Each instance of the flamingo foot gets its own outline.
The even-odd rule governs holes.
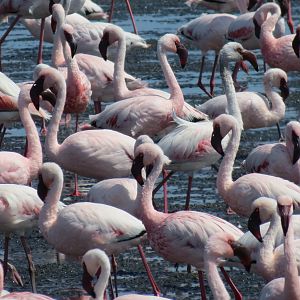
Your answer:
[[[228,215],[232,215],[236,214],[235,210],[234,212],[229,206],[226,211]]]
[[[207,91],[205,87],[201,81],[200,82],[199,80],[197,84],[200,89],[204,92],[211,98],[213,98],[212,94]]]
[[[69,194],[69,196],[76,197],[80,197],[82,194],[77,190],[79,189],[76,189],[72,192],[74,193]]]

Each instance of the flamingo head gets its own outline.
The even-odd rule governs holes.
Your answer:
[[[62,27],[62,31],[63,37],[67,42],[70,48],[71,52],[71,53],[72,59],[76,53],[77,49],[77,44],[75,40],[73,35],[74,31],[74,29],[71,25],[67,24],[64,24]]]
[[[292,46],[295,53],[298,58],[299,58],[299,54],[300,42],[300,25],[298,25],[296,29],[296,34],[292,42]]]
[[[286,144],[288,149],[293,149],[292,153],[289,154],[292,156],[292,163],[295,164],[299,160],[300,156],[300,123],[297,121],[290,121],[287,125],[285,130]]]
[[[286,196],[279,196],[277,200],[277,205],[278,213],[281,219],[281,223],[284,235],[285,236],[286,236],[289,226],[292,214],[293,214],[293,201],[291,197],[284,195]]]
[[[52,16],[51,17],[51,29],[54,35],[57,25],[57,23],[63,23],[65,19],[65,11],[62,5],[58,3],[56,3],[52,0],[51,0],[49,5],[49,9]],[[50,8],[50,4],[51,6],[51,11]]]
[[[259,208],[255,208],[248,220],[248,228],[250,232],[254,235],[256,239],[262,243],[263,241],[260,230],[260,225],[262,224],[260,216],[260,210]]]

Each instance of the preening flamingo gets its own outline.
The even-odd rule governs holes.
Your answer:
[[[40,212],[39,219],[39,227],[44,237],[49,244],[53,245],[56,250],[69,256],[75,258],[82,257],[89,249],[99,248],[103,250],[109,255],[118,254],[121,252],[138,245],[146,238],[146,231],[144,226],[141,221],[124,211],[108,205],[86,202],[75,203],[58,210],[57,205],[61,195],[63,187],[63,175],[62,171],[58,165],[54,163],[45,163],[41,169],[39,178],[38,193],[45,203]],[[154,288],[159,292],[156,284],[152,282]]]
[[[271,16],[267,17],[267,18],[260,27],[256,23],[256,29],[255,31],[256,35],[260,40],[261,52],[265,61],[270,67],[279,68],[287,72],[292,71],[300,71],[300,61],[294,52],[292,45],[292,42],[295,36],[295,34],[286,35],[282,37],[276,39],[273,34],[273,30],[280,17],[281,13],[280,7],[274,3],[267,3],[260,8],[267,7],[264,13],[271,13]]]
[[[225,36],[226,36],[228,28],[231,22],[235,20],[236,16],[228,14],[202,14],[199,18],[194,19],[178,28],[177,32],[193,42],[200,50],[202,54],[201,65],[199,77],[197,85],[211,98],[213,95],[214,85],[215,87],[214,79],[220,50],[224,45],[227,41]],[[208,92],[202,82],[202,75],[204,68],[205,59],[206,53],[210,50],[215,51],[215,58],[212,72],[210,80],[210,92]]]
[[[92,297],[99,300],[103,299],[111,271],[110,263],[106,253],[99,249],[93,249],[86,252],[82,258],[83,273],[82,278],[83,287],[89,294]],[[129,295],[120,296],[114,299],[119,300],[156,300],[169,300],[171,299],[161,297],[153,296],[147,296],[135,294],[127,294]],[[93,285],[93,278],[97,275],[97,282]]]
[[[114,103],[106,107],[104,111],[96,115],[89,116],[91,123],[94,127],[101,128],[110,128],[134,137],[145,134],[156,140],[161,132],[171,125],[172,119],[172,110],[174,109],[177,115],[183,116],[183,111],[184,99],[181,89],[171,68],[167,60],[167,52],[177,53],[180,58],[181,65],[184,66],[187,60],[187,50],[180,42],[179,38],[173,34],[167,34],[159,39],[157,49],[158,47],[159,58],[171,95],[169,101],[159,96],[151,96],[147,95],[130,98]]]
[[[286,125],[285,132],[285,142],[261,145],[253,149],[249,154],[243,163],[243,165],[248,172],[262,173],[280,177],[286,179],[300,185],[300,164],[299,160],[300,154],[300,146],[299,142],[300,134],[300,123],[296,121],[291,121]]]
[[[242,116],[244,129],[269,127],[276,124],[285,117],[285,104],[284,102],[289,95],[289,90],[287,82],[287,75],[283,70],[276,68],[270,69],[264,74],[264,88],[265,96],[256,92],[240,92],[236,93],[236,97]],[[214,118],[221,114],[227,113],[228,109],[227,100],[225,95],[221,95],[211,99],[196,107],[198,109],[207,114],[210,118]],[[281,94],[277,93],[273,88],[280,88]]]
[[[35,268],[32,259],[31,251],[27,243],[25,236],[25,232],[37,225],[38,216],[43,203],[37,194],[36,190],[30,187],[24,185],[10,184],[0,184],[0,200],[1,198],[0,207],[0,231],[5,234],[4,251],[4,274],[6,274],[8,257],[8,247],[11,233],[17,233],[20,237],[21,243],[24,249],[28,263],[29,272],[31,280],[31,284],[33,292],[36,292],[35,276]],[[0,277],[0,283],[2,279]]]
[[[66,96],[66,84],[64,78],[58,70],[49,67],[43,69],[38,72],[36,81],[31,90],[31,98],[37,109],[39,106],[39,96],[42,91],[55,86],[57,97],[55,107],[52,118],[49,125],[45,143],[45,151],[49,159],[57,163],[63,168],[80,175],[99,180],[120,177],[129,177],[133,154],[133,149],[135,140],[132,138],[111,130],[91,130],[78,132],[69,136],[60,144],[58,143],[57,136],[59,124],[64,107]]]
[[[86,0],[83,5],[81,9],[80,8],[79,13],[90,20],[94,20],[105,19],[105,21],[108,17],[108,14],[104,12],[102,8],[97,4],[94,2],[90,0]]]
[[[298,273],[296,257],[295,253],[296,249],[294,245],[293,218],[293,202],[291,198],[286,196],[282,196],[278,198],[278,211],[280,215],[282,227],[285,236],[284,247],[285,273],[284,277],[278,278],[273,280],[266,285],[263,289],[260,294],[260,300],[281,300],[296,299],[300,299],[300,279]]]
[[[229,206],[238,214],[242,216],[249,216],[251,213],[251,205],[254,200],[263,196],[276,199],[278,196],[283,194],[291,196],[298,208],[300,201],[300,189],[296,184],[278,177],[262,174],[255,173],[244,175],[233,181],[232,176],[233,166],[240,142],[241,131],[240,126],[234,117],[223,114],[214,119],[214,128],[211,140],[211,144],[220,154],[224,156],[219,168],[217,179],[217,188],[220,195]],[[223,137],[224,137],[231,131],[231,136],[227,147],[224,154],[221,143]]]
[[[152,194],[155,183],[162,169],[163,165],[169,162],[169,159],[165,156],[160,148],[154,144],[146,143],[139,146],[135,149],[135,156],[132,167],[132,174],[137,180],[139,184],[143,186],[142,190],[138,191],[138,198],[140,202],[139,215],[145,226],[147,231],[147,236],[151,246],[158,254],[168,261],[175,263],[182,263],[195,266],[198,270],[202,299],[204,299],[203,278],[202,270],[204,270],[204,260],[203,256],[208,237],[217,232],[229,232],[237,239],[242,236],[242,232],[238,228],[222,219],[215,216],[200,212],[192,211],[179,211],[171,214],[160,212],[155,210],[152,203]],[[142,167],[152,166],[152,169],[144,184],[141,174]],[[236,290],[235,294],[238,300],[238,293]]]
[[[191,173],[202,168],[216,163],[220,156],[217,152],[215,152],[210,142],[211,135],[213,130],[213,122],[210,120],[193,123],[185,121],[175,117],[174,119],[178,126],[168,134],[161,139],[158,144],[163,150],[166,155],[171,159],[171,163],[166,168],[173,171],[183,171],[189,173],[189,183],[186,201],[186,209],[189,209],[189,202],[192,179]],[[229,112],[239,119],[242,125],[242,122],[240,113],[236,99],[234,86],[229,69],[229,63],[234,62],[238,63],[248,59],[255,69],[257,69],[257,62],[254,54],[244,49],[240,44],[232,42],[225,45],[220,52],[220,59],[221,75],[226,94],[225,98],[228,102]],[[226,147],[228,140],[223,140],[223,146]]]

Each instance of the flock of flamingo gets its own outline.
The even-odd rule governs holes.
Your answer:
[[[257,294],[258,299],[300,300],[299,262],[300,232],[300,148],[300,123],[295,120],[288,123],[283,135],[278,124],[285,116],[285,101],[289,94],[287,72],[300,70],[300,27],[294,32],[291,0],[281,0],[265,3],[261,0],[188,0],[187,5],[201,5],[217,12],[205,14],[178,27],[177,35],[168,32],[157,41],[157,55],[169,92],[149,87],[145,82],[125,72],[126,51],[134,47],[148,48],[146,41],[139,36],[129,1],[125,0],[136,33],[125,32],[120,26],[98,21],[99,17],[112,20],[114,0],[109,15],[91,0],[0,0],[0,16],[3,21],[12,14],[15,18],[0,40],[0,48],[18,20],[40,41],[36,68],[33,72],[33,81],[16,83],[0,71],[0,115],[1,143],[5,136],[6,127],[21,120],[26,134],[26,147],[24,155],[11,151],[0,151],[0,230],[5,236],[3,262],[0,266],[0,299],[54,299],[38,293],[33,255],[24,235],[37,226],[41,235],[58,252],[82,263],[82,287],[89,295],[79,299],[162,299],[164,288],[157,285],[142,247],[147,242],[156,254],[171,263],[192,266],[198,271],[201,300],[207,299],[204,272],[214,300],[242,299],[242,294],[227,273],[227,265],[245,269],[262,277],[266,284]],[[217,165],[216,185],[218,193],[228,207],[228,212],[248,219],[248,232],[243,232],[230,222],[212,214],[190,210],[190,202],[193,174],[207,166]],[[138,293],[118,296],[117,271],[114,256],[135,246],[138,248],[154,297]],[[188,51],[182,42],[189,39],[202,53],[198,85],[208,98],[204,103],[194,107],[187,102],[167,57],[169,53],[177,54],[182,68],[187,64]],[[276,126],[279,131],[279,143],[260,145],[251,151],[243,163],[247,174],[233,180],[233,170],[243,130]],[[27,259],[32,291],[7,293],[2,287],[8,270],[16,282],[23,284],[16,267],[9,262],[9,239],[14,232],[18,234]],[[266,68],[263,79],[264,94],[250,91],[241,91],[237,78],[239,70],[248,71],[247,61],[258,72],[257,56],[251,50],[260,49]],[[184,210],[168,213],[167,182],[174,172],[188,173],[189,178]],[[64,186],[63,170],[74,173],[74,203],[67,205],[61,202]],[[92,187],[83,201],[76,201],[80,188],[77,175],[100,181]],[[208,90],[203,81],[206,53],[212,50],[216,52]],[[61,141],[59,128],[70,121],[70,114],[76,114],[75,132]],[[79,117],[93,101],[95,114],[89,116],[88,124],[79,126]],[[43,41],[53,43],[50,65],[43,64]],[[163,185],[164,211],[159,211],[154,203],[155,194]],[[214,96],[215,78],[218,74],[219,65],[224,95]],[[42,118],[45,122],[41,133],[36,127],[35,118]],[[39,138],[42,132],[46,137],[43,146]],[[286,20],[291,34],[285,35]],[[226,280],[226,286],[222,280],[218,267]],[[30,187],[38,179],[37,189]],[[156,185],[162,172],[163,181]],[[229,13],[240,11],[239,15]]]

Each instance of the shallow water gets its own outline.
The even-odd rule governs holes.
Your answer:
[[[176,28],[203,13],[200,8],[192,9],[184,5],[183,1],[159,0],[145,1],[133,1],[132,5],[140,35],[153,45],[149,50],[134,50],[127,54],[126,71],[148,82],[153,87],[167,90],[156,55],[156,40],[166,33],[176,33]],[[58,298],[63,295],[72,295],[81,290],[81,270],[78,263],[64,263],[60,266],[56,262],[55,251],[45,242],[36,229],[30,236],[29,240],[37,270],[37,286],[39,292],[48,294]],[[36,59],[38,42],[32,38],[23,25],[18,24],[16,28],[8,37],[2,51],[4,72],[17,82],[31,80]],[[146,253],[151,268],[164,296],[176,299],[200,299],[200,294],[196,271],[187,274],[185,266],[180,266],[177,272],[173,265],[156,256],[150,247],[146,245]],[[216,171],[210,168],[206,168],[195,174],[191,198],[192,209],[211,213],[219,216],[246,230],[246,220],[239,217],[226,215],[226,206],[216,191]],[[119,289],[120,293],[127,293],[131,291],[151,294],[151,289],[141,263],[136,248],[118,256],[118,263]],[[196,85],[198,75],[200,56],[198,50],[188,45],[189,51],[189,62],[185,69],[180,69],[177,57],[170,57],[170,61],[187,100],[192,104],[198,104],[208,100]],[[268,129],[249,130],[243,133],[241,144],[236,163],[235,176],[239,176],[244,172],[239,168],[241,162],[252,148],[262,143],[278,141],[276,126]],[[244,295],[244,299],[257,298],[264,281],[253,274],[248,274],[242,270],[233,269],[230,273],[237,285]],[[290,73],[289,78],[289,84],[291,92],[287,102],[286,119],[281,122],[282,130],[288,121],[299,118],[299,78],[298,73]],[[169,185],[170,211],[183,208],[186,189],[187,175],[175,174]],[[30,288],[26,262],[20,243],[16,239],[12,239],[10,259],[22,274],[26,291]],[[19,123],[9,129],[4,141],[3,149],[22,152],[24,143],[24,131]],[[258,51],[260,71],[256,74],[251,67],[249,75],[239,73],[239,81],[253,91],[262,91],[262,60]],[[131,23],[125,9],[124,1],[117,1],[113,21],[127,30],[132,31]],[[67,203],[78,201],[67,195],[72,191],[72,175],[65,171],[66,179],[63,200]],[[85,178],[80,178],[79,184],[82,192],[86,193],[95,181]],[[204,80],[208,87],[209,79],[209,74],[213,61],[213,54],[209,52]],[[299,22],[300,1],[293,1],[294,9],[293,13],[295,24]],[[44,63],[50,63],[51,44],[46,44],[44,50]],[[62,127],[61,136],[62,140],[73,131],[73,122],[70,128]],[[87,122],[87,116],[94,111],[91,105],[85,114],[81,116],[80,122]],[[219,76],[217,76],[215,92],[217,96],[222,93]],[[6,289],[24,290],[6,280]],[[109,10],[109,0],[104,0],[103,9]],[[157,204],[161,202],[162,195],[160,191],[156,198]],[[1,25],[0,34],[8,25]],[[207,293],[212,297],[208,286]]]

